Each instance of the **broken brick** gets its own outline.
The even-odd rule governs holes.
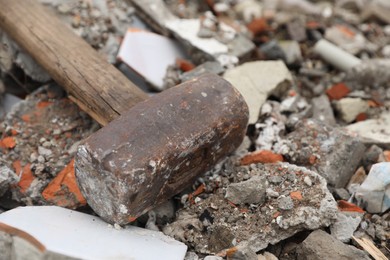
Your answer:
[[[21,163],[21,161],[19,160],[17,160],[13,162],[12,165],[14,169],[17,176],[20,176],[22,168]]]
[[[362,112],[364,113],[360,113],[357,115],[355,120],[357,121],[355,122],[358,122],[366,120],[368,118],[366,113]]]
[[[290,197],[295,200],[301,200],[303,199],[302,195],[300,191],[292,191],[294,192],[290,192]]]
[[[75,208],[86,205],[86,201],[79,189],[75,178],[74,159],[72,159],[70,163],[52,180],[42,193],[42,195],[47,201],[52,203],[58,206],[70,208]]]
[[[187,60],[179,58],[176,59],[176,64],[180,69],[181,70],[184,72],[186,72],[190,71],[195,68],[195,65],[191,62]]]
[[[30,122],[30,116],[28,115],[22,115],[21,117],[24,122]]]
[[[22,172],[20,176],[20,179],[17,185],[22,193],[26,193],[26,192],[35,178],[36,177],[32,174],[31,167],[31,166],[28,162],[28,164],[24,166]]]
[[[11,149],[15,147],[16,145],[15,139],[12,137],[6,137],[1,140],[0,141],[0,148],[3,147],[1,148],[6,148]]]
[[[342,200],[338,201],[338,209],[341,211],[356,212],[361,213],[365,213],[365,211],[361,208],[354,204],[346,201],[345,200]]]
[[[346,96],[351,92],[350,88],[343,83],[339,83],[334,85],[330,88],[326,92],[330,100],[338,100]]]
[[[371,107],[379,107],[383,105],[383,104],[376,102],[378,101],[372,100],[368,100],[367,102],[370,108]]]
[[[390,150],[387,150],[383,152],[383,154],[385,158],[386,162],[390,162]]]
[[[254,19],[253,21],[248,24],[247,25],[248,30],[252,32],[255,35],[257,35],[264,32],[268,31],[270,28],[268,24],[266,19],[262,18],[257,18],[259,19]]]
[[[241,159],[240,164],[243,165],[248,165],[254,163],[270,163],[283,162],[283,156],[279,154],[273,153],[272,151],[266,150],[261,150],[248,154]]]
[[[53,104],[53,102],[43,101],[42,101],[37,104],[37,108],[44,108],[49,106]]]
[[[317,157],[315,155],[311,155],[309,158],[309,162],[312,166],[313,165],[316,163]]]
[[[233,247],[226,250],[226,256],[228,257],[232,257],[238,250],[238,248],[237,247]]]

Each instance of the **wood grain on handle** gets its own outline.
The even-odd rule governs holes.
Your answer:
[[[51,75],[54,80],[68,91],[70,97],[84,110],[103,126],[139,102],[146,99],[147,95],[133,84],[120,72],[113,66],[106,61],[95,50],[63,23],[48,9],[35,0],[0,0],[0,27],[26,51]]]

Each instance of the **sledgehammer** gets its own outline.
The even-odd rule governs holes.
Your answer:
[[[87,43],[77,36],[54,15],[34,0],[0,0],[0,26],[5,31],[41,65],[46,69],[56,82],[66,89],[71,99],[101,124],[105,126],[87,139],[79,146],[75,161],[76,177],[81,191],[89,204],[97,214],[110,223],[126,224],[191,185],[197,177],[209,170],[219,161],[238,147],[244,137],[248,120],[248,107],[239,92],[223,79],[215,75],[210,74],[174,87],[150,98],[101,57]]]

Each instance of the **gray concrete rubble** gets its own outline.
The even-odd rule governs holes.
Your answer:
[[[257,61],[255,62],[248,62],[235,68],[227,70],[223,77],[239,90],[244,97],[249,106],[250,114],[249,123],[254,124],[258,120],[260,108],[271,94],[280,97],[285,95],[287,90],[292,86],[293,82],[292,77],[285,64],[281,61]]]
[[[298,259],[306,260],[313,259],[365,259],[367,260],[371,258],[364,252],[352,246],[346,245],[341,242],[325,232],[321,230],[316,230],[309,235],[300,245],[297,250]]]
[[[81,140],[98,129],[99,125],[95,122],[66,97],[64,91],[56,85],[48,85],[40,88],[30,95],[24,100],[16,104],[8,114],[0,125],[0,132],[2,139],[10,140],[12,144],[1,148],[0,164],[1,188],[1,192],[13,195],[11,200],[18,203],[30,205],[55,204],[62,200],[62,206],[73,208],[85,204],[85,200],[77,197],[68,192],[68,185],[58,186],[57,195],[52,194],[45,197],[45,189],[55,178],[71,161],[76,151],[77,146]],[[5,195],[0,201],[0,205],[7,208],[8,200]]]
[[[34,80],[41,82],[46,82],[50,80],[50,77],[46,71],[39,65],[2,31],[0,29],[0,72],[7,73],[12,73],[13,67],[14,64],[23,70],[27,76],[31,77]]]
[[[256,252],[255,252],[248,247],[242,246],[236,246],[238,247],[234,247],[234,249],[227,253],[227,257],[226,255],[227,260],[258,260],[258,255],[256,255]]]
[[[230,184],[227,188],[225,198],[235,204],[261,204],[265,201],[266,195],[266,178],[259,176],[254,176],[249,179],[245,181],[237,183]]]
[[[90,44],[94,47],[99,50],[100,54],[106,58],[109,62],[116,63],[116,53],[119,47],[120,39],[125,33],[132,22],[132,16],[134,9],[128,6],[121,1],[113,1],[109,5],[107,1],[81,1],[71,0],[67,1],[47,0],[39,0],[53,10],[61,19],[65,23],[78,35],[84,38]],[[16,74],[15,66],[23,70],[25,74],[33,80],[43,83],[48,82],[51,78],[45,70],[38,64],[13,41],[5,33],[0,30],[0,72]]]
[[[328,98],[326,95],[322,95],[312,99],[313,107],[313,119],[323,122],[328,125],[333,126],[336,124],[334,113]]]
[[[175,16],[165,5],[162,0],[148,0],[148,4],[140,0],[129,0],[137,9],[146,23],[148,23],[157,31],[165,35],[174,35],[186,48],[193,61],[198,64],[207,61],[218,61],[222,63],[227,59],[237,59],[237,61],[226,62],[228,66],[237,62],[242,59],[248,59],[255,46],[250,40],[239,33],[226,23],[218,21],[213,18],[206,14],[207,24],[214,23],[212,28],[207,28],[208,34],[206,35],[199,34],[202,29],[202,19],[181,19]]]
[[[383,86],[388,87],[390,86],[390,75],[389,71],[390,67],[390,59],[371,59],[361,63],[347,72],[346,79],[347,80],[353,83],[354,88],[361,89],[368,86],[373,87]]]
[[[294,64],[298,63],[302,61],[302,55],[300,47],[298,42],[296,41],[282,41],[278,43],[283,51],[284,51],[285,55],[285,60],[287,64]]]
[[[337,128],[332,128],[312,120],[305,120],[296,125],[295,130],[287,135],[288,145],[289,149],[284,154],[288,161],[295,164],[307,167],[316,171],[328,181],[328,184],[337,188],[345,186],[354,173],[360,162],[366,149],[364,144],[356,138],[346,134],[341,130]]]
[[[195,63],[197,63],[216,60],[228,67],[236,65],[239,60],[245,60],[249,58],[255,46],[245,37],[235,32],[235,30],[223,22],[220,23],[218,31],[214,33],[228,34],[232,36],[227,36],[227,40],[219,40],[212,36],[206,38],[197,36],[200,29],[200,23],[199,19],[177,19],[168,21],[166,25],[172,33],[186,48]]]
[[[350,53],[354,55],[358,54],[362,51],[370,48],[374,50],[376,49],[374,44],[367,41],[363,34],[353,30],[353,28],[341,25],[338,25],[327,28],[325,34],[325,38]],[[345,33],[349,30],[352,33]]]
[[[345,128],[349,133],[354,134],[361,139],[361,141],[367,144],[375,144],[380,146],[390,148],[390,131],[388,127],[390,123],[390,113],[385,113],[380,115],[378,119],[371,119],[360,122],[355,123],[347,126]]]
[[[331,235],[342,242],[347,243],[349,242],[355,231],[359,226],[363,218],[363,213],[351,212],[338,212],[337,215],[337,221],[330,226]]]
[[[193,79],[202,75],[206,73],[212,73],[216,74],[221,75],[225,70],[218,61],[209,61],[204,63],[200,65],[189,71],[184,73],[179,76],[181,81],[184,82]]]
[[[383,213],[390,208],[390,174],[389,176],[390,168],[390,162],[381,162],[383,163],[374,164],[371,169],[367,177],[358,189],[355,195],[359,205],[364,208],[371,213]]]
[[[368,102],[360,98],[344,98],[335,102],[336,111],[339,113],[342,120],[348,123],[350,123],[355,120],[358,115],[362,113],[365,113],[369,108]]]
[[[277,153],[281,152],[285,147],[283,137],[286,131],[286,127],[284,123],[287,119],[286,116],[281,113],[282,105],[284,105],[274,101],[266,101],[261,108],[260,113],[260,117],[258,121],[255,125],[257,136],[255,141],[256,149],[259,150],[271,150]]]
[[[254,164],[249,167],[238,167],[229,170],[219,177],[217,190],[213,193],[208,193],[201,195],[196,203],[185,202],[185,207],[178,211],[178,219],[164,228],[164,233],[188,244],[197,252],[207,254],[220,252],[235,246],[246,247],[256,253],[270,245],[292,236],[296,233],[305,229],[315,229],[329,225],[336,220],[337,207],[333,198],[326,187],[326,181],[316,173],[305,168],[287,164],[272,164],[266,165]],[[264,185],[263,178],[267,179],[265,186],[279,193],[279,196],[269,196],[264,200],[251,201],[238,199],[243,196],[231,192],[232,187],[240,187],[243,193],[245,192],[243,184],[259,180]],[[212,191],[217,183],[213,182],[208,182],[206,190]],[[308,186],[304,180],[308,176],[312,182],[312,186]],[[190,229],[185,228],[190,224],[194,227]],[[263,218],[257,218],[260,213]],[[209,176],[211,181],[214,176]]]
[[[106,134],[85,139],[100,129],[99,125],[77,107],[38,64],[0,29],[0,259],[104,259],[106,252],[113,253],[109,259],[117,258],[122,249],[140,253],[130,259],[235,260],[367,259],[390,259],[390,14],[390,0],[57,0],[30,0],[40,2],[101,55],[151,98],[146,101],[161,102],[147,108],[144,101],[129,112],[140,120],[122,120],[122,126],[108,126],[100,130]],[[249,108],[249,124],[243,121],[240,129],[226,114],[244,118],[248,111],[236,111],[233,100],[210,95],[223,93],[226,88],[214,89],[212,80],[193,81],[206,74],[226,78],[242,94]],[[179,102],[172,88],[184,82],[201,84],[185,94],[188,99]],[[36,218],[20,206],[43,206],[44,217]],[[53,215],[47,205],[54,205],[75,210]],[[201,129],[207,137],[198,142],[189,142]],[[238,128],[241,132],[240,138],[226,138]],[[196,153],[181,152],[192,146],[200,146]],[[59,253],[50,246],[63,239],[56,248],[67,248]],[[121,237],[130,229],[133,240]],[[80,212],[84,213],[88,223],[80,222]],[[8,229],[22,223],[18,232]],[[51,230],[47,240],[40,235]],[[177,115],[184,108],[190,114]],[[227,148],[229,155],[218,157]],[[35,237],[33,241],[26,239],[26,234]],[[79,255],[86,248],[88,255]],[[210,100],[209,108],[202,102]],[[86,233],[88,238],[78,243]],[[118,149],[126,154],[119,157]],[[52,230],[55,225],[63,230]],[[68,230],[86,230],[79,233]]]

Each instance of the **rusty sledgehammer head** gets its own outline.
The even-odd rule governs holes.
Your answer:
[[[238,147],[242,141],[245,135],[248,118],[248,107],[239,92],[223,79],[215,75],[209,74],[182,84],[154,96],[147,100],[136,105],[131,109],[91,136],[78,148],[75,165],[77,181],[83,194],[94,211],[109,223],[127,224],[154,207],[170,198],[192,184],[198,177],[210,169],[219,161]]]

